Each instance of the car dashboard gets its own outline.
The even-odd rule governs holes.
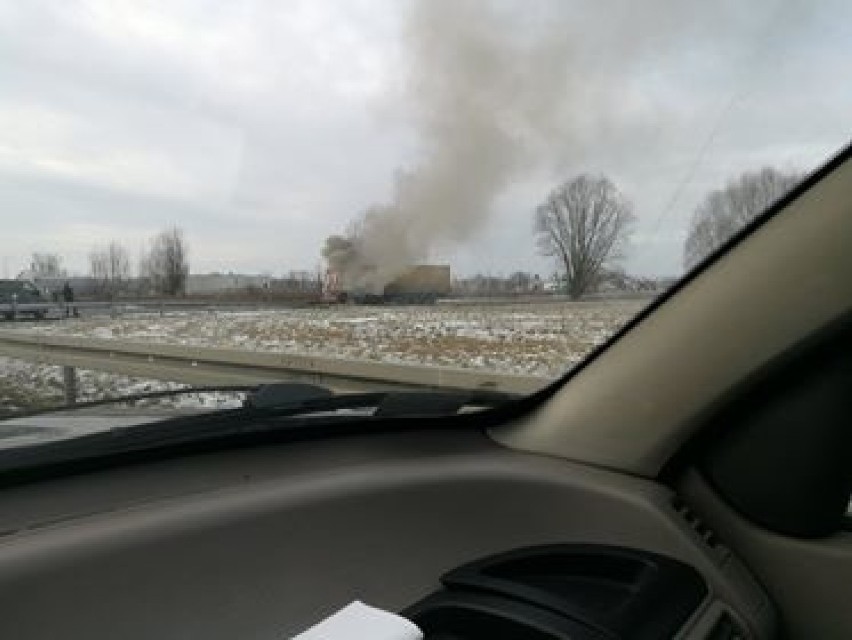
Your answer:
[[[667,488],[654,482],[562,460],[505,449],[478,431],[379,433],[178,457],[7,487],[0,492],[0,613],[4,635],[19,640],[53,638],[180,638],[277,640],[292,637],[354,599],[406,615],[423,629],[426,637],[460,640],[514,638],[537,640],[667,637],[705,639],[774,637],[777,622],[771,601],[737,557]]]

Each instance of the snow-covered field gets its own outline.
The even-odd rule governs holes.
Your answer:
[[[0,416],[10,411],[25,410],[36,410],[61,405],[64,401],[64,389],[61,367],[36,364],[8,358],[0,357]],[[137,394],[184,388],[188,385],[165,381],[139,379],[98,371],[77,369],[77,397],[80,402]],[[221,408],[239,406],[242,398],[241,394],[231,393],[199,393],[147,401],[145,405],[151,405],[181,409]]]
[[[257,311],[177,312],[160,315],[93,316],[47,323],[16,325],[15,330],[39,333],[271,351],[438,366],[446,366],[535,375],[555,376],[574,365],[648,303],[641,300],[569,303],[477,304],[394,307],[337,306],[321,308],[261,310]],[[18,402],[24,402],[27,396],[61,398],[61,373],[58,368],[0,360],[0,407],[5,396],[20,395]],[[97,372],[81,372],[79,386],[84,397],[168,388],[168,383],[135,380]]]

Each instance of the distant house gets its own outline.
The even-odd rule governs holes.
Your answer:
[[[555,293],[562,291],[564,291],[565,287],[564,283],[557,279],[545,280],[542,285],[542,289],[544,292]]]

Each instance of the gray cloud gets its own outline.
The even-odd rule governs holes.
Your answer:
[[[429,144],[405,83],[404,28],[412,2],[324,2],[166,3],[158,9],[138,3],[92,2],[0,2],[0,58],[4,59],[0,95],[0,209],[5,231],[0,238],[0,255],[16,266],[33,250],[61,251],[73,268],[84,269],[89,246],[116,237],[132,249],[163,225],[176,222],[186,228],[195,265],[204,269],[282,270],[315,266],[323,239],[372,203],[392,201],[395,171],[416,168]],[[542,103],[536,127],[547,134],[530,137],[516,171],[487,203],[483,226],[472,226],[460,244],[440,243],[434,250],[466,270],[550,269],[536,252],[530,233],[531,210],[555,182],[579,170],[606,171],[635,202],[640,221],[628,267],[647,273],[670,273],[679,269],[685,224],[700,196],[737,172],[767,163],[809,169],[847,140],[852,92],[842,81],[852,45],[852,8],[839,0],[815,4],[795,0],[749,3],[620,2],[603,9],[558,2],[499,2],[489,3],[489,12],[511,28],[510,41],[542,35],[554,47],[519,79],[519,91],[535,86],[530,75],[546,74],[545,60],[570,60],[567,82],[519,99]],[[461,2],[462,19],[475,22],[482,5]]]

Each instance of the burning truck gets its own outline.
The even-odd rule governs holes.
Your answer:
[[[451,273],[449,265],[415,264],[404,228],[394,223],[400,219],[374,212],[365,215],[360,226],[352,227],[346,236],[334,235],[327,237],[322,253],[327,265],[324,298],[331,302],[348,302],[360,304],[431,304],[451,292]]]
[[[451,292],[451,271],[449,265],[422,264],[406,266],[401,272],[389,279],[382,277],[376,269],[365,268],[357,274],[342,272],[329,268],[326,274],[324,293],[327,300],[335,302],[348,302],[356,304],[433,304],[441,297],[446,297]]]

